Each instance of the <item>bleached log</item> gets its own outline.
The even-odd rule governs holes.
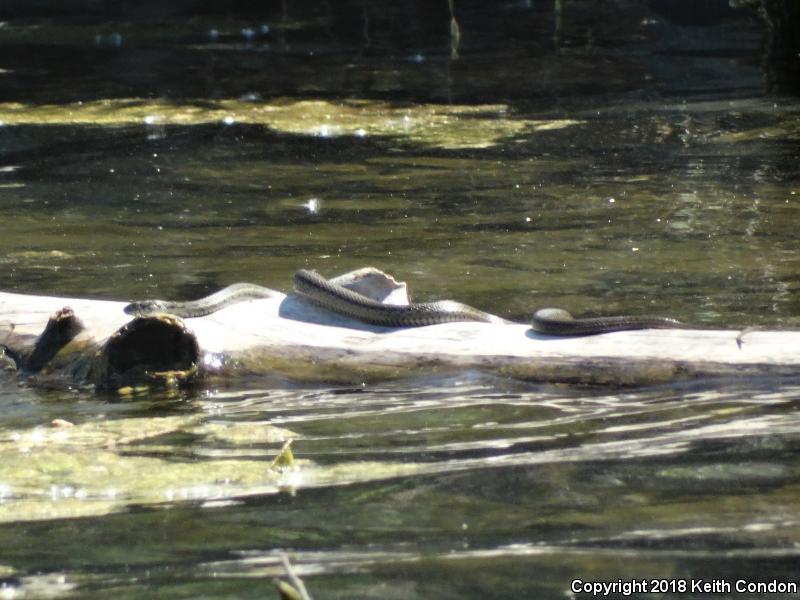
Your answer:
[[[288,296],[276,291],[273,297],[238,303],[205,317],[184,320],[166,316],[133,319],[123,312],[124,302],[0,293],[0,344],[4,344],[22,371],[36,380],[88,383],[111,387],[152,380],[181,383],[207,379],[276,374],[301,380],[352,383],[385,379],[434,370],[474,369],[535,381],[595,384],[636,385],[699,377],[796,375],[800,361],[800,331],[752,331],[737,344],[738,330],[641,330],[582,337],[552,337],[533,333],[527,324],[452,323],[418,328],[390,329],[371,326],[327,313],[292,293]],[[30,360],[36,344],[54,312],[63,320],[67,306],[84,328],[43,364]]]

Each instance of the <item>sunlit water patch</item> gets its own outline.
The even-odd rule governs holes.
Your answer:
[[[0,103],[0,124],[8,126],[19,125],[48,125],[121,126],[140,125],[153,128],[180,125],[200,125],[208,123],[262,125],[278,132],[327,138],[346,136],[362,137],[383,136],[401,138],[424,146],[449,149],[489,147],[514,136],[537,131],[551,131],[575,125],[580,121],[567,119],[537,120],[514,117],[506,105],[471,105],[397,104],[368,100],[351,100],[336,102],[321,100],[280,100],[269,103],[227,100],[169,103],[143,99],[110,99],[63,105],[31,105],[16,103]]]
[[[107,404],[80,395],[76,398],[97,412],[72,408],[73,401],[50,401],[49,416],[64,414],[74,426],[19,418],[20,426],[4,428],[0,445],[3,468],[0,484],[0,533],[6,538],[22,522],[47,524],[50,543],[64,539],[63,517],[91,523],[104,514],[130,533],[167,507],[159,526],[173,541],[198,550],[236,536],[235,551],[194,566],[173,559],[171,586],[206,579],[264,581],[279,569],[275,547],[291,548],[299,570],[313,589],[315,578],[423,572],[436,563],[440,572],[460,571],[487,559],[501,569],[548,563],[560,556],[567,572],[574,573],[612,557],[635,556],[643,572],[657,573],[656,563],[698,560],[712,566],[718,552],[754,561],[797,556],[792,540],[800,530],[797,451],[800,438],[797,384],[703,382],[626,391],[532,385],[473,373],[343,388],[246,386],[236,390],[214,390],[162,409],[146,400]],[[110,580],[71,575],[68,559],[65,583],[105,587],[123,565],[110,561]],[[291,436],[296,463],[289,471],[271,467],[283,441]],[[206,542],[186,538],[199,518],[204,522]],[[159,540],[141,538],[142,551],[159,554]],[[138,579],[148,563],[132,567],[127,557],[124,569]],[[18,554],[11,544],[7,560]]]
[[[52,518],[121,510],[133,504],[232,499],[290,489],[299,490],[408,477],[431,476],[479,470],[512,469],[622,461],[634,461],[692,456],[709,447],[741,448],[744,456],[754,439],[776,451],[789,445],[800,428],[800,420],[793,409],[792,389],[682,387],[609,394],[527,385],[477,375],[377,387],[330,389],[280,389],[209,393],[170,415],[149,415],[116,403],[96,414],[70,408],[51,420],[25,426],[32,418],[23,413],[17,418],[21,426],[5,428],[0,444],[4,467],[1,508],[4,520]],[[687,477],[694,481],[783,479],[790,473],[777,465],[769,471],[737,461],[733,464],[683,472],[678,468],[653,472],[653,479],[668,486]],[[269,470],[282,443],[291,438],[297,463],[290,473]],[[5,400],[13,411],[13,396]]]

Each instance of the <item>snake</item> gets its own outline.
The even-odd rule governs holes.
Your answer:
[[[655,316],[606,316],[586,318],[575,318],[567,310],[559,308],[544,308],[536,311],[533,315],[531,323],[532,330],[541,334],[557,336],[573,336],[592,335],[617,331],[648,329],[667,329],[686,328],[685,324],[677,320],[671,318]]]
[[[301,269],[294,274],[294,287],[297,294],[313,304],[336,313],[368,324],[386,327],[416,327],[455,322],[511,323],[505,319],[454,300],[443,300],[402,305],[386,304],[340,285],[311,270]],[[537,333],[553,336],[570,336],[591,335],[626,330],[658,328],[683,328],[684,324],[672,318],[640,316],[613,316],[586,318],[574,318],[568,311],[558,308],[546,308],[535,311],[531,321],[531,329]],[[183,318],[193,318],[209,315],[235,303],[247,300],[274,297],[275,292],[265,287],[247,283],[236,283],[199,300],[180,302],[153,299],[130,303],[123,309],[126,313],[140,318],[163,312]]]
[[[385,304],[337,284],[313,271],[303,269],[296,272],[294,276],[295,291],[313,303],[334,312],[369,324],[390,327],[415,327],[454,322],[472,321],[492,323],[507,323],[504,319],[459,302],[448,300],[403,305]]]
[[[183,318],[194,318],[206,316],[238,302],[247,300],[274,297],[276,292],[268,288],[248,283],[234,283],[206,297],[192,301],[170,301],[154,299],[133,302],[124,307],[124,313],[138,317],[144,317],[162,313],[170,314]]]

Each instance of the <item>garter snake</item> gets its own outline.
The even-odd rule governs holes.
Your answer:
[[[416,327],[453,322],[472,321],[492,323],[510,323],[504,319],[459,302],[448,300],[401,305],[385,304],[333,282],[313,271],[302,269],[294,274],[295,291],[312,303],[334,312],[369,324],[390,327]],[[546,335],[561,336],[589,335],[624,330],[659,328],[683,328],[683,324],[676,320],[662,317],[632,316],[613,316],[575,319],[566,309],[546,308],[535,311],[531,323],[532,330]],[[166,313],[185,318],[202,317],[213,313],[232,304],[246,300],[271,297],[276,294],[268,288],[248,283],[236,283],[199,300],[181,302],[158,300],[148,300],[131,303],[123,309],[127,314],[138,316]]]

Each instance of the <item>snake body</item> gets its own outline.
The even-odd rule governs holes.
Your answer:
[[[417,327],[444,323],[470,321],[493,323],[508,323],[504,319],[459,302],[450,300],[402,305],[385,304],[335,283],[313,271],[299,269],[294,276],[295,292],[312,303],[338,314],[370,324],[388,327]],[[547,335],[560,336],[590,335],[625,330],[659,328],[683,328],[683,324],[676,320],[662,317],[618,316],[575,319],[566,309],[547,308],[534,312],[531,325],[533,331]],[[123,310],[128,314],[140,317],[161,313],[167,313],[183,318],[204,317],[235,303],[246,300],[273,297],[276,293],[268,288],[248,283],[236,283],[199,300],[182,302],[158,300],[148,300],[130,303]]]
[[[684,324],[674,319],[662,317],[642,316],[613,316],[575,319],[568,311],[558,308],[547,308],[538,310],[533,314],[532,323],[532,330],[546,335],[567,336],[591,335],[616,331],[647,329],[666,329],[683,328]]]
[[[295,291],[315,304],[332,311],[370,324],[391,327],[415,327],[452,322],[471,321],[501,323],[506,322],[498,317],[461,303],[451,300],[403,305],[384,304],[332,282],[315,272],[307,270],[298,270],[294,277]]]
[[[178,302],[154,299],[135,302],[129,304],[123,309],[125,313],[139,317],[162,313],[167,313],[183,318],[192,318],[205,316],[218,311],[232,304],[246,300],[273,297],[275,292],[265,287],[247,283],[237,283],[226,287],[206,297],[193,301]]]

